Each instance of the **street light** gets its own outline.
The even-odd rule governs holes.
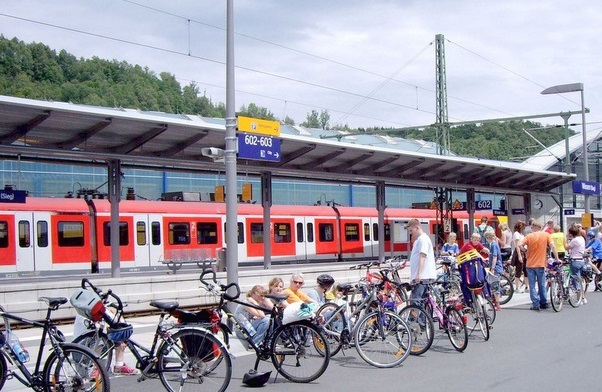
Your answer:
[[[583,145],[582,146],[583,150],[584,170],[584,177],[585,181],[589,181],[589,174],[587,146],[586,126],[585,113],[586,112],[584,102],[584,88],[583,83],[572,83],[570,84],[558,85],[550,87],[542,91],[541,94],[559,94],[579,91],[581,95],[582,130]],[[584,209],[586,214],[589,214],[590,210],[589,203],[589,194],[585,193],[584,196]]]

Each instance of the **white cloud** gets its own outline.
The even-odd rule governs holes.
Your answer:
[[[453,121],[575,110],[580,108],[579,94],[561,96],[540,96],[544,86],[582,81],[585,86],[585,103],[592,109],[587,121],[596,122],[599,118],[602,84],[599,68],[598,16],[602,14],[602,5],[592,1],[576,0],[568,6],[565,1],[528,2],[513,0],[500,2],[471,0],[458,2],[436,1],[318,1],[247,0],[234,2],[236,63],[237,109],[252,102],[266,107],[279,117],[289,116],[300,123],[311,110],[329,110],[332,119],[354,127],[422,125],[435,122],[435,59],[433,42],[436,34],[445,34],[449,117]],[[78,57],[115,59],[148,67],[157,73],[170,71],[184,84],[194,80],[203,92],[215,101],[225,102],[225,2],[189,0],[168,3],[157,0],[144,1],[145,8],[130,1],[82,1],[3,0],[0,18],[0,34],[30,42],[41,42],[57,50],[64,49]],[[540,121],[560,123],[559,117]]]

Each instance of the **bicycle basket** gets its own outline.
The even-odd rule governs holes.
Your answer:
[[[133,328],[131,324],[123,323],[118,323],[109,328],[108,336],[111,341],[116,342],[121,342],[125,341],[129,339],[133,333]]]

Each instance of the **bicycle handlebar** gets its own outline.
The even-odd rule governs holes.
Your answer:
[[[83,277],[81,286],[85,289],[89,288],[93,290],[101,299],[107,305],[109,296],[117,301],[117,305],[112,306],[120,312],[123,312],[124,305],[120,297],[116,294],[110,289],[105,293],[93,284],[86,278]]]
[[[211,291],[214,287],[214,286],[219,285],[223,298],[229,301],[232,301],[238,299],[241,293],[240,287],[237,282],[233,282],[227,285],[219,284],[216,278],[216,274],[214,270],[210,269],[205,269],[201,274],[199,278],[201,282],[207,289]],[[230,295],[227,291],[231,288],[235,288],[235,295]],[[212,282],[205,281],[205,275],[211,275]]]

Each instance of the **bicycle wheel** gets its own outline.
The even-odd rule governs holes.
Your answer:
[[[496,319],[497,313],[495,306],[492,299],[486,299],[485,308],[485,312],[490,328],[491,329]]]
[[[550,302],[552,307],[555,312],[561,312],[564,301],[563,294],[562,285],[561,281],[557,278],[552,278],[550,281],[550,286],[549,290],[550,298]]]
[[[109,377],[107,371],[96,358],[94,353],[85,347],[70,343],[64,343],[60,345],[62,351],[59,356],[56,351],[51,352],[44,366],[43,374],[46,390],[51,391],[85,391],[108,392],[110,391]]]
[[[570,305],[575,308],[579,307],[581,303],[582,295],[581,290],[576,287],[576,280],[574,277],[570,277],[571,281],[568,286],[568,300]]]
[[[510,278],[507,273],[502,273],[500,277],[500,305],[503,305],[507,303],[512,299],[514,292],[514,287],[513,282]]]
[[[92,330],[72,340],[74,344],[82,345],[88,348],[97,355],[102,366],[109,372],[112,361],[114,344],[108,337],[106,333],[98,330]]]
[[[595,287],[595,291],[602,291],[602,274],[596,274],[594,278]]]
[[[465,350],[467,346],[468,342],[468,333],[466,325],[463,320],[462,316],[458,310],[449,307],[446,311],[446,331],[452,345],[457,351],[461,352]]]
[[[341,349],[343,345],[342,336],[343,331],[347,328],[345,321],[345,317],[341,310],[339,305],[332,303],[326,303],[319,308],[316,313],[317,317],[316,318],[319,322],[320,327],[322,327],[324,336],[330,348],[330,356],[336,355]]]
[[[183,392],[188,391],[198,391],[200,383],[205,390],[226,391],[231,378],[232,365],[229,353],[221,341],[208,331],[201,329],[186,328],[177,330],[168,342],[163,342],[158,350],[157,371],[164,387],[170,392],[177,391]]]
[[[358,323],[354,336],[358,353],[366,362],[373,366],[381,368],[388,368],[396,366],[402,362],[409,356],[412,345],[412,337],[408,326],[402,318],[395,313],[389,311],[383,312],[377,311],[365,315]]]
[[[487,313],[488,300],[485,299],[482,294],[477,294],[476,297],[475,315],[476,317],[477,325],[485,341],[489,340],[489,321],[492,317]],[[490,307],[495,310],[493,306]]]
[[[298,321],[279,327],[274,333],[271,350],[271,355],[272,361],[276,369],[282,376],[291,381],[301,383],[307,383],[315,380],[321,376],[328,366],[330,355],[329,345],[323,335],[317,327],[309,322],[305,321]]]
[[[410,353],[412,355],[420,355],[426,352],[432,345],[434,338],[434,327],[432,321],[423,308],[415,305],[408,305],[399,312],[400,317],[405,321],[409,328],[412,335],[412,345]]]
[[[7,365],[5,357],[0,352],[0,389],[1,391],[3,387],[6,380],[6,375]]]

